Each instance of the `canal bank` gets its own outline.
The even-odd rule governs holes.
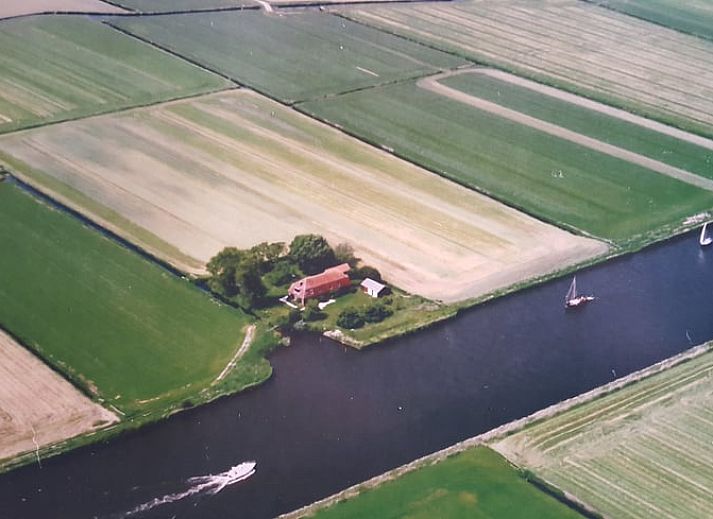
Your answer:
[[[600,299],[581,312],[565,313],[561,302],[570,279],[552,281],[464,311],[458,318],[360,352],[338,346],[322,337],[295,335],[291,347],[277,351],[271,358],[276,374],[261,388],[188,411],[104,445],[93,445],[44,462],[42,467],[27,466],[0,477],[0,500],[8,517],[115,517],[147,501],[184,488],[189,477],[218,472],[246,460],[257,460],[256,475],[213,496],[196,496],[161,507],[137,517],[271,517],[293,510],[384,472],[639,370],[713,337],[713,251],[701,250],[693,233],[583,271],[577,275],[582,289],[595,292]]]

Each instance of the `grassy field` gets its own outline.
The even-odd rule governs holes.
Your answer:
[[[124,218],[110,223],[128,238],[154,250],[134,229],[141,228],[203,263],[227,245],[248,248],[262,241],[290,241],[297,234],[314,233],[325,235],[332,243],[349,242],[365,262],[377,267],[391,284],[430,298],[451,301],[469,298],[577,263],[606,251],[604,244],[571,235],[364,144],[277,103],[249,91],[240,90],[33,130],[0,138],[0,156],[15,172],[56,192],[48,178],[67,188],[61,193],[83,211],[94,212],[87,198]],[[182,267],[181,258],[166,256]],[[84,195],[73,199],[73,191]]]
[[[260,11],[116,19],[113,24],[203,64],[255,89],[284,101],[304,100],[424,74],[459,65],[464,61],[452,56],[331,15],[309,12],[279,16],[265,14]]]
[[[713,353],[709,353],[629,385],[617,391],[537,423],[496,443],[493,447],[519,466],[527,468],[561,489],[570,493],[607,516],[625,519],[659,517],[691,519],[709,516],[711,508],[710,490],[713,486],[713,433],[710,400],[713,389]]]
[[[0,183],[0,249],[13,252],[0,255],[0,324],[83,387],[128,413],[160,409],[194,395],[213,381],[240,346],[248,319],[242,313],[214,302],[188,282],[176,278],[158,267],[80,224],[76,219],[49,208],[9,183]]]
[[[438,82],[473,96],[490,101],[541,120],[550,122],[579,133],[708,178],[713,178],[713,141],[694,135],[676,136],[677,130],[667,128],[673,135],[664,134],[647,120],[638,121],[636,117],[628,113],[620,114],[607,106],[601,107],[602,112],[555,96],[564,94],[559,90],[551,91],[545,87],[546,94],[533,88],[543,89],[541,85],[533,85],[525,80],[491,69],[473,69],[473,73],[454,75]],[[579,99],[587,104],[591,101]],[[625,120],[620,117],[627,117],[632,120]],[[647,123],[654,128],[646,128]]]
[[[114,3],[138,12],[150,13],[188,11],[199,9],[216,9],[247,6],[254,6],[259,5],[253,0],[114,0]]]
[[[477,447],[448,458],[435,464],[423,467],[363,492],[355,498],[344,501],[319,511],[310,517],[321,519],[380,517],[385,519],[401,517],[454,519],[467,517],[474,519],[506,518],[511,519],[547,518],[551,519],[564,518],[573,519],[583,517],[576,512],[535,488],[499,455],[486,447]]]
[[[706,41],[578,0],[509,0],[494,2],[474,0],[466,2],[389,6],[371,6],[367,9],[342,8],[348,17],[451,51],[483,63],[489,63],[611,103],[707,135],[713,135],[713,98],[710,94],[713,84],[713,42]]]
[[[687,0],[683,2],[679,0],[604,0],[597,3],[623,13],[654,22],[677,30],[713,40],[713,4],[708,0]]]
[[[230,86],[229,82],[89,19],[65,16],[25,18],[0,23],[0,109],[0,133],[52,121],[63,120],[222,89]]]
[[[421,88],[412,82],[343,95],[299,106],[308,112],[337,124],[369,141],[393,150],[398,154],[454,180],[490,193],[539,217],[619,243],[646,242],[653,233],[663,234],[680,225],[685,217],[713,207],[713,193],[648,170],[641,166],[584,147]]]

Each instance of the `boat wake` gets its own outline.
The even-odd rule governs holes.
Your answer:
[[[250,461],[239,464],[220,474],[192,477],[186,481],[193,486],[183,492],[165,495],[140,505],[118,517],[124,519],[150,510],[162,505],[179,501],[189,496],[201,494],[215,495],[226,487],[251,477],[255,472],[256,462]]]

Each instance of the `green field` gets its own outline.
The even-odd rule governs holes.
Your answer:
[[[578,513],[540,491],[530,484],[498,454],[485,447],[476,447],[467,451],[452,456],[436,464],[425,466],[370,490],[366,490],[356,497],[319,511],[313,516],[319,519],[378,518],[384,519],[401,517],[454,519],[458,518],[485,519],[499,518],[516,519],[549,518],[582,518]]]
[[[494,447],[519,466],[527,468],[561,489],[570,493],[608,517],[627,519],[661,517],[672,519],[696,519],[709,516],[713,505],[710,490],[713,486],[713,437],[711,399],[713,392],[713,353],[709,352],[696,358],[629,385],[624,388],[541,421],[496,443]]]
[[[215,379],[232,357],[242,341],[248,318],[236,310],[218,304],[188,282],[181,280],[81,224],[76,219],[49,208],[11,184],[0,182],[0,296],[0,324],[85,388],[92,390],[125,412],[161,409],[193,396]]]
[[[63,120],[212,91],[230,87],[229,82],[87,18],[62,16],[64,17],[33,17],[7,21],[0,25],[0,133],[47,122]]]
[[[165,12],[188,11],[196,9],[217,9],[234,7],[253,6],[259,5],[255,1],[251,0],[114,0],[113,3],[135,11],[148,13],[161,12]]]
[[[713,2],[708,0],[606,0],[596,2],[620,12],[660,24],[677,30],[713,40]]]
[[[542,120],[547,121],[607,143],[617,146],[708,178],[713,178],[713,141],[710,148],[705,148],[690,142],[649,129],[637,124],[556,98],[482,73],[470,73],[451,76],[439,82],[482,99],[490,101]]]
[[[267,15],[260,11],[239,12],[115,19],[112,24],[207,66],[259,91],[285,101],[305,100],[434,72],[439,69],[457,66],[465,62],[452,56],[331,15],[309,12],[281,16]]]
[[[654,231],[661,235],[679,226],[685,217],[713,207],[713,193],[692,186],[633,164],[544,133],[423,89],[412,82],[358,92],[301,105],[307,112],[342,126],[347,130],[375,144],[391,148],[398,154],[456,181],[492,194],[497,198],[544,219],[619,243],[649,241]]]

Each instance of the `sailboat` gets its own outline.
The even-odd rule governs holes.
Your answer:
[[[575,276],[565,297],[565,309],[575,308],[583,305],[594,300],[596,298],[592,295],[577,295],[576,276]]]
[[[699,241],[700,246],[706,246],[712,243],[713,243],[713,237],[710,236],[707,232],[708,223],[705,223],[702,228],[700,236]]]

